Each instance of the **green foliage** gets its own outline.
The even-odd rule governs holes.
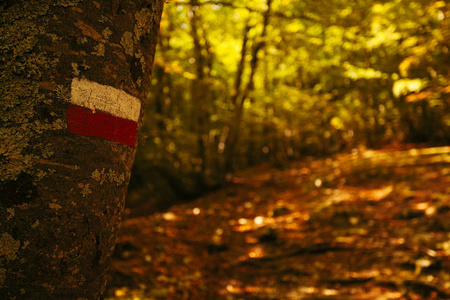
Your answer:
[[[425,142],[433,144],[449,144],[450,138],[449,79],[449,42],[450,38],[449,5],[445,1],[405,0],[379,1],[310,1],[274,0],[270,2],[253,0],[249,1],[199,1],[167,3],[162,22],[160,39],[144,131],[147,138],[138,163],[165,169],[170,176],[176,178],[191,190],[204,190],[226,179],[227,148],[235,147],[231,162],[235,169],[266,161],[281,167],[289,161],[307,155],[328,155],[335,152],[348,151],[359,146],[378,147],[391,142]],[[243,97],[241,112],[236,96],[240,93]],[[271,7],[266,28],[264,22],[268,5]],[[236,132],[238,139],[230,138]]]

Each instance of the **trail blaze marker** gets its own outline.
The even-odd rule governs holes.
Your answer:
[[[140,100],[122,91],[109,86],[103,85],[84,79],[73,78],[71,86],[71,103],[68,108],[67,119],[67,123],[69,131],[81,135],[99,137],[128,145],[134,147],[136,140],[137,122],[139,118],[141,105]]]

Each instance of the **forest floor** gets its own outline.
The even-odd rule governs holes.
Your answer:
[[[450,147],[408,149],[394,147],[377,151],[368,150],[321,159],[309,158],[292,164],[284,170],[273,169],[264,164],[236,174],[229,186],[189,203],[174,206],[166,212],[145,217],[124,219],[119,236],[110,275],[107,299],[226,299],[419,299],[450,299]]]

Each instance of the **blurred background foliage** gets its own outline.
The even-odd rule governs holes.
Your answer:
[[[225,184],[234,170],[267,162],[282,169],[291,161],[307,156],[324,156],[361,147],[375,148],[392,143],[407,142],[441,145],[450,143],[450,9],[448,1],[418,0],[332,0],[205,0],[171,1],[165,4],[152,80],[140,142],[128,196],[128,206],[144,205],[151,211],[164,209],[177,202],[194,197]]]

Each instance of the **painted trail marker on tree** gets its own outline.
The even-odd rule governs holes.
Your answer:
[[[109,86],[103,85],[84,79],[73,78],[71,86],[71,103],[68,108],[67,121],[68,129],[73,133],[81,135],[98,137],[128,145],[134,147],[136,142],[137,122],[139,118],[141,105],[139,99],[128,94],[123,91]]]

